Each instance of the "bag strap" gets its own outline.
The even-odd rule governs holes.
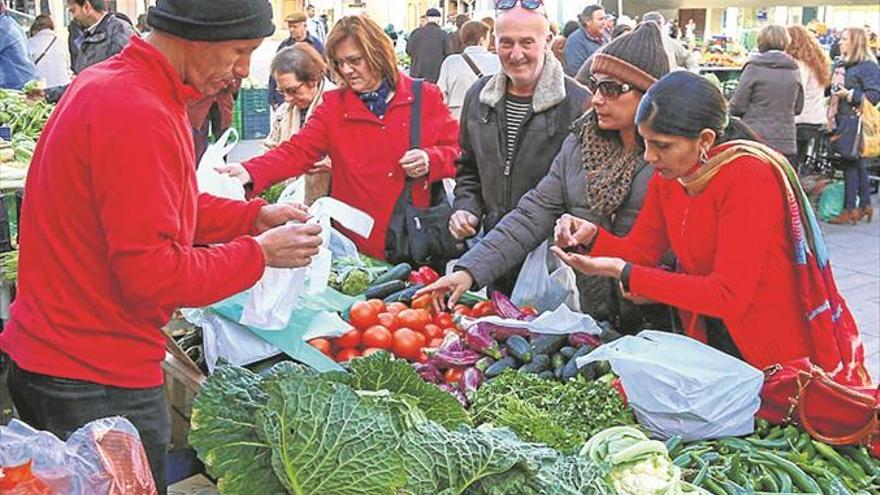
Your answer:
[[[877,402],[875,398],[869,395],[861,393],[839,384],[830,379],[822,370],[814,366],[810,371],[802,370],[798,373],[798,396],[792,399],[797,410],[799,425],[814,438],[829,445],[850,445],[862,443],[880,432],[880,413],[877,409]],[[806,411],[805,403],[808,392],[815,387],[813,382],[818,380],[819,384],[825,386],[842,397],[841,398],[862,407],[871,409],[871,416],[864,426],[852,433],[845,435],[830,437],[819,432],[813,425]]]
[[[421,147],[421,136],[422,92],[423,80],[414,78],[412,83],[413,101],[410,118],[410,130],[409,149],[415,149]],[[412,185],[414,181],[411,177],[407,176],[405,182],[404,188],[401,194],[404,198],[405,204],[409,205],[413,204],[412,191]]]
[[[34,61],[34,65],[38,65],[41,60],[45,57],[48,52],[57,40],[57,36],[55,36],[41,54]]]
[[[472,58],[468,54],[463,52],[461,54],[463,58],[477,77],[479,79],[483,77],[483,74]]]

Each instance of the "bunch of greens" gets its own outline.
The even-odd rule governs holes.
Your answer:
[[[212,476],[219,478],[218,487],[223,494],[239,494],[430,495],[515,495],[519,494],[566,495],[605,493],[598,467],[584,458],[562,456],[546,446],[522,442],[508,430],[487,427],[471,428],[468,415],[455,400],[435,386],[422,381],[409,365],[382,352],[352,361],[350,373],[317,373],[289,362],[276,365],[263,378],[242,368],[221,365],[207,381],[194,403],[190,440]]]
[[[43,101],[32,102],[28,100],[23,92],[12,90],[0,89],[0,125],[6,125],[11,127],[13,136],[21,135],[36,141],[51,113],[55,106]]]
[[[483,385],[478,391],[470,409],[476,424],[491,424],[495,426],[509,428],[525,441],[544,443],[564,453],[574,453],[596,432],[612,426],[637,424],[636,420],[631,410],[624,403],[618,392],[604,380],[588,381],[582,377],[566,382],[544,380],[536,375],[509,370]]]
[[[5,279],[14,283],[17,279],[19,254],[18,249],[0,254],[0,275]]]
[[[345,257],[333,258],[330,277],[327,283],[330,287],[344,294],[352,296],[363,294],[376,278],[387,271],[390,266],[386,263],[361,255],[357,258]]]

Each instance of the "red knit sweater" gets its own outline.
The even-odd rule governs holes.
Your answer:
[[[197,193],[192,137],[185,102],[195,92],[182,84],[179,76],[160,52],[135,37],[121,54],[80,74],[65,94],[43,132],[27,177],[20,235],[19,294],[11,310],[11,321],[0,336],[0,348],[26,371],[120,387],[141,388],[160,386],[163,380],[161,368],[166,339],[161,329],[175,308],[204,306],[246,289],[260,278],[265,263],[259,245],[249,236],[263,202],[246,203],[219,199]],[[200,249],[193,245],[232,240],[229,244]]]
[[[810,345],[798,297],[795,265],[782,188],[775,171],[757,159],[744,157],[723,167],[702,193],[691,197],[677,181],[653,177],[641,212],[632,230],[626,238],[619,238],[601,230],[591,253],[595,256],[617,256],[634,264],[630,280],[631,292],[680,308],[687,333],[695,338],[706,339],[694,314],[721,318],[746,361],[758,368],[810,355]],[[664,252],[671,247],[680,262],[677,274],[653,268]]]

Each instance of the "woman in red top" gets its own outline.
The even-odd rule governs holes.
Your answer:
[[[271,185],[307,172],[326,154],[332,161],[330,196],[370,214],[375,222],[372,233],[367,240],[352,234],[352,239],[362,253],[381,259],[385,259],[385,238],[390,218],[407,177],[414,179],[413,198],[416,206],[426,207],[430,202],[431,183],[455,176],[455,159],[459,156],[458,127],[436,86],[424,83],[422,95],[421,149],[410,149],[410,116],[413,102],[412,79],[397,70],[395,54],[390,41],[379,26],[365,17],[352,16],[341,19],[327,38],[326,53],[341,89],[325,93],[323,103],[317,107],[303,129],[273,150],[242,164],[227,167],[230,174],[253,186],[252,193],[257,194]]]
[[[635,119],[646,144],[645,158],[656,170],[639,216],[629,236],[618,238],[584,220],[566,215],[557,222],[555,252],[562,260],[583,273],[618,278],[631,299],[656,301],[680,308],[686,333],[760,368],[804,357],[815,357],[813,336],[804,316],[804,289],[801,283],[802,266],[811,266],[798,249],[805,236],[792,236],[792,225],[801,225],[790,216],[804,208],[796,194],[801,189],[785,175],[790,168],[779,154],[753,141],[734,140],[751,134],[740,122],[728,120],[724,98],[712,84],[693,74],[679,72],[670,74],[656,83],[642,99]],[[671,248],[679,259],[676,274],[654,268],[664,252]],[[807,224],[808,236],[815,236]],[[838,356],[834,363],[847,360]]]

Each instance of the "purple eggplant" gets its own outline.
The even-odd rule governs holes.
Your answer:
[[[442,384],[438,386],[442,390],[450,394],[454,397],[465,407],[469,407],[469,402],[467,398],[458,388],[450,384]]]
[[[596,336],[587,333],[581,332],[569,334],[569,343],[574,347],[580,347],[584,345],[588,345],[594,348],[598,347],[602,345],[602,341]]]
[[[485,356],[475,363],[474,367],[485,373],[486,369],[488,369],[496,360],[490,357]],[[499,352],[499,356],[502,354]]]
[[[500,359],[500,349],[497,341],[491,335],[490,331],[484,326],[477,325],[470,326],[464,335],[468,346],[474,350],[496,359]]]
[[[471,367],[464,370],[462,377],[459,382],[461,390],[468,399],[472,400],[477,390],[481,385],[483,381],[483,372],[475,367]]]
[[[519,335],[525,337],[529,337],[530,333],[527,329],[507,327],[487,322],[478,322],[476,326],[486,330],[496,341],[506,341],[506,339],[513,335]]]
[[[443,382],[443,375],[437,367],[431,364],[414,363],[413,366],[421,378],[425,381],[431,383],[439,384]]]
[[[466,368],[474,365],[483,356],[475,351],[468,349],[461,351],[448,351],[442,349],[430,357],[428,362],[441,369],[456,368]]]
[[[502,318],[508,319],[525,320],[528,315],[520,310],[509,298],[500,292],[496,291],[493,291],[490,296],[495,313]]]
[[[466,350],[465,342],[457,335],[453,333],[449,333],[451,334],[446,335],[441,345],[438,349],[438,351],[445,351],[456,352]]]

